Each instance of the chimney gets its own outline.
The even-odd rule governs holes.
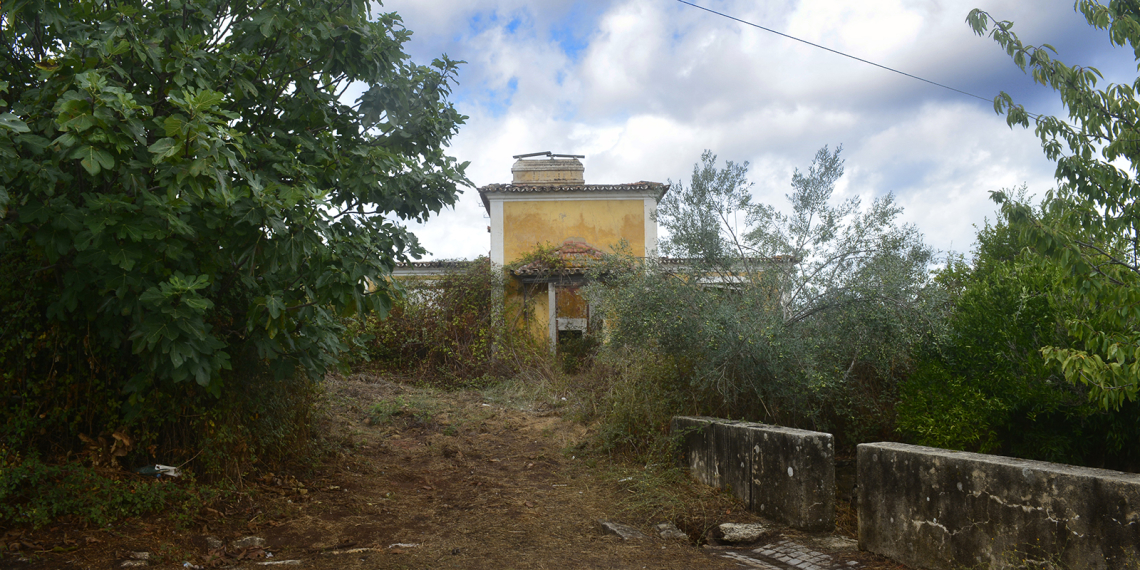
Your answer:
[[[548,151],[541,152],[514,156],[516,160],[511,170],[513,177],[512,183],[516,185],[541,185],[545,186],[584,185],[584,167],[578,159],[584,155],[575,155],[553,154]]]

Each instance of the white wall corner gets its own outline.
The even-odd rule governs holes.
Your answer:
[[[505,265],[504,230],[503,200],[492,197],[490,200],[490,209],[491,245],[490,252],[491,262],[496,266],[500,267]]]
[[[644,199],[644,221],[645,227],[644,231],[645,257],[648,259],[656,259],[658,255],[657,238],[658,240],[656,218],[657,200],[651,196]]]
[[[552,350],[557,350],[557,321],[556,317],[557,313],[557,288],[554,283],[548,283],[548,318],[549,334]]]

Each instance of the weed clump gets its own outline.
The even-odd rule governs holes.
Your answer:
[[[37,458],[22,458],[8,449],[0,449],[0,525],[42,527],[61,517],[70,517],[79,521],[101,526],[122,518],[162,510],[173,516],[176,522],[188,523],[201,507],[218,495],[216,490],[169,478],[146,478],[133,474],[101,472],[93,468],[73,463],[47,464]]]
[[[400,377],[420,379],[442,388],[484,387],[520,371],[534,358],[543,358],[543,349],[510,321],[500,308],[505,282],[501,271],[494,269],[486,257],[471,262],[448,262],[454,270],[435,277],[399,280],[404,293],[386,317],[346,318],[343,338],[352,348],[343,361],[346,366]]]

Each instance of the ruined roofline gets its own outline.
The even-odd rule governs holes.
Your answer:
[[[397,263],[392,273],[393,277],[414,277],[444,275],[465,270],[473,265],[476,261],[464,260],[436,260],[434,261],[413,261]]]
[[[768,257],[756,257],[736,258],[731,258],[732,262],[742,261],[752,263],[781,263],[793,265],[800,263],[801,259],[791,255],[777,255]],[[669,266],[682,267],[705,264],[703,258],[689,257],[678,258],[661,256],[657,260],[660,264]]]
[[[468,260],[433,260],[431,261],[419,261],[401,262],[396,264],[396,268],[459,268],[468,266],[475,262]]]

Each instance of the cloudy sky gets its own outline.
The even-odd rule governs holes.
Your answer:
[[[974,227],[995,211],[987,192],[1026,184],[1038,196],[1053,186],[1053,165],[1044,158],[1032,131],[1008,128],[989,101],[981,101],[852,60],[670,0],[388,0],[381,10],[398,12],[414,35],[406,50],[421,64],[441,54],[464,61],[453,102],[469,118],[452,144],[452,155],[471,164],[467,174],[476,186],[510,181],[511,155],[541,151],[585,155],[586,182],[686,181],[703,149],[712,149],[722,160],[749,161],[755,200],[783,207],[794,168],[806,170],[818,147],[842,145],[847,168],[835,197],[862,196],[864,203],[891,192],[905,209],[903,221],[915,224],[937,250],[968,252],[973,244]],[[1055,93],[1030,82],[991,39],[974,36],[964,19],[975,6],[1016,24],[1014,29],[1026,43],[1054,45],[1061,61],[1098,67],[1111,82],[1133,81],[1136,67],[1131,53],[1111,46],[1105,33],[1090,29],[1068,0],[693,0],[696,4],[989,99],[1004,89],[1033,112],[1061,114]],[[414,230],[434,258],[471,258],[488,253],[487,220],[476,190],[466,189],[456,206]]]

